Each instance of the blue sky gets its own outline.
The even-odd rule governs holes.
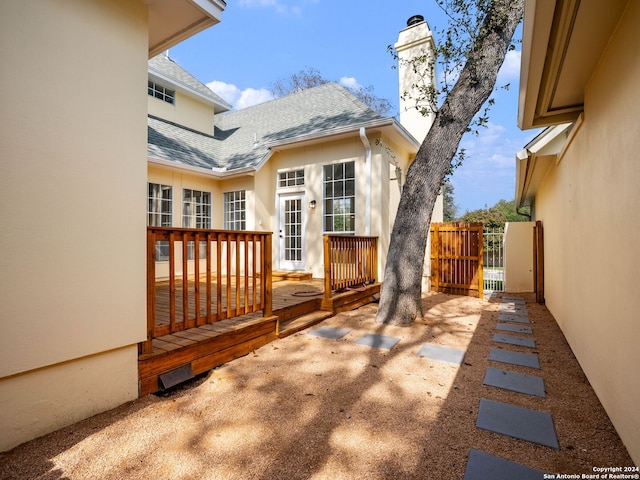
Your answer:
[[[398,2],[371,0],[364,2],[357,0],[228,0],[221,23],[183,42],[170,50],[170,57],[237,108],[268,100],[270,84],[306,68],[315,68],[327,79],[350,85],[373,86],[376,95],[390,100],[394,106],[393,115],[397,115],[399,96],[397,70],[393,70],[394,60],[387,51],[387,46],[397,41],[399,31],[406,27],[406,19],[417,14],[423,15],[431,28],[445,26],[445,19],[433,0],[402,0]],[[462,143],[468,158],[452,177],[459,214],[494,204],[500,199],[513,200],[515,184],[515,154],[535,135],[535,131],[520,131],[517,127],[517,97],[520,57],[519,48],[508,55],[497,84],[512,83],[509,91],[499,90],[495,93],[496,105],[491,109],[489,128],[481,130],[478,137],[471,135],[464,137]]]

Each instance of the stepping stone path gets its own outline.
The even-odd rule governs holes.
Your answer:
[[[331,327],[320,327],[318,328],[307,332],[308,335],[313,336],[330,339],[336,340],[341,338],[349,333],[349,329],[343,329]]]
[[[492,348],[488,359],[498,365],[488,367],[483,384],[487,387],[487,395],[494,387],[542,398],[547,398],[542,376],[519,373],[508,368],[514,365],[540,371],[540,363],[537,353],[518,351],[513,349],[535,349],[536,345],[525,301],[522,297],[502,296],[501,303],[493,337],[496,348]],[[549,413],[482,398],[475,427],[558,450],[559,445],[552,417]],[[495,480],[526,480],[543,478],[543,472],[472,448],[469,454],[464,480],[490,479]],[[465,351],[432,344],[424,344],[416,356],[461,365],[464,359]],[[400,342],[400,338],[371,334],[366,334],[354,342],[360,345],[382,349],[391,350]],[[327,339],[338,340],[349,333],[348,329],[321,327],[310,331],[308,335]]]
[[[373,347],[381,349],[391,350],[400,340],[399,338],[379,335],[375,334],[366,334],[354,343],[358,344]]]
[[[464,480],[485,480],[489,479],[496,480],[539,480],[543,478],[543,472],[523,466],[519,464],[494,456],[478,450],[472,449],[470,452]]]
[[[500,368],[488,367],[483,384],[489,388],[500,388],[528,395],[546,398],[543,377],[508,370],[509,364],[540,370],[540,362],[537,354],[511,350],[512,346],[534,349],[536,345],[525,302],[522,297],[502,296],[496,328],[497,332],[509,332],[528,336],[523,336],[499,333],[493,334],[493,341],[498,348],[492,348],[488,360],[499,363]],[[476,427],[485,430],[538,444],[548,448],[560,449],[552,417],[549,413],[481,398]],[[493,479],[497,480],[518,479],[539,479],[543,477],[543,472],[471,448],[468,460],[464,480]]]
[[[456,364],[460,365],[462,362],[464,357],[465,351],[440,346],[436,345],[426,344],[418,351],[417,356],[420,357],[424,357],[433,360],[437,360]]]

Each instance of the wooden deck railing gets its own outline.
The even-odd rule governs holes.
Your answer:
[[[359,285],[375,282],[378,272],[378,252],[377,248],[378,242],[378,237],[328,234],[324,236],[324,241],[325,297],[330,298],[333,291],[340,290]]]
[[[152,353],[152,339],[187,329],[262,310],[265,317],[272,315],[271,255],[272,232],[204,230],[180,228],[148,227],[147,232],[147,341],[141,344],[141,353]]]

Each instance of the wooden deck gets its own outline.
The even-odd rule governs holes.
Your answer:
[[[152,339],[152,352],[139,354],[139,396],[155,392],[249,353],[266,344],[316,324],[338,312],[352,309],[371,302],[380,289],[380,284],[372,284],[362,288],[350,289],[328,296],[324,294],[324,280],[295,278],[295,280],[281,280],[273,282],[273,315],[264,317],[261,311],[249,313],[231,318],[225,318],[210,324],[197,325],[195,320],[185,323],[185,329]],[[156,327],[168,326],[171,316],[169,310],[169,286],[159,282],[155,290],[157,305]],[[175,317],[181,318],[184,305],[189,313],[197,311],[193,299],[183,302],[181,298],[175,298]],[[243,306],[244,290],[232,303],[233,313]],[[208,306],[201,301],[198,311],[204,312]],[[175,291],[178,296],[183,289],[178,285]],[[220,305],[227,305],[227,300],[223,299]],[[216,311],[217,303],[211,307]]]

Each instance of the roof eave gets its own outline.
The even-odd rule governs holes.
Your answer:
[[[387,117],[357,124],[296,136],[268,143],[265,146],[273,151],[285,150],[318,143],[324,142],[330,139],[334,140],[359,135],[360,128],[371,129],[381,129],[386,130],[391,134],[395,136],[399,142],[404,143],[408,149],[413,148],[416,152],[420,145],[410,133],[398,122],[395,119]]]
[[[548,170],[564,152],[575,128],[574,123],[567,123],[547,128],[526,145],[524,149],[516,154],[516,206],[519,208],[532,205],[539,188]]]
[[[239,168],[240,169],[229,170],[222,168],[217,168],[213,167],[209,169],[184,164],[180,162],[149,156],[147,162],[151,165],[176,171],[180,171],[204,177],[219,179],[225,179],[242,176],[251,176],[255,174],[256,168],[252,166]]]
[[[584,109],[584,92],[589,81],[629,0],[609,0],[605,2],[586,2],[578,0],[526,0],[524,18],[518,110],[518,124],[521,129],[526,129],[554,125],[576,120]]]
[[[222,0],[144,0],[148,7],[148,14],[149,44],[148,51],[149,58],[153,57],[191,36],[220,22],[222,12],[226,7],[226,2]]]

